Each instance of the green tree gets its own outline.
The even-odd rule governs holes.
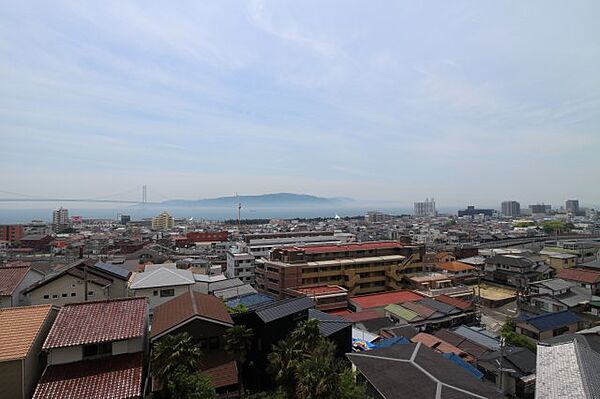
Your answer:
[[[205,374],[198,372],[190,372],[185,367],[181,366],[175,369],[167,381],[166,393],[168,398],[175,399],[216,399],[217,395],[210,378]]]
[[[273,350],[268,356],[268,366],[267,370],[271,375],[276,384],[282,388],[288,399],[292,399],[296,397],[296,389],[297,383],[296,376],[296,372],[302,360],[304,355],[301,344],[292,336],[290,336],[285,339],[275,344]]]
[[[194,372],[200,369],[202,354],[201,350],[194,344],[190,335],[186,333],[175,335],[167,335],[160,339],[157,344],[153,347],[152,354],[152,373],[154,377],[163,382],[167,382],[174,373],[176,368],[181,368],[190,372]]]
[[[252,330],[244,325],[236,325],[227,330],[225,337],[225,350],[231,354],[236,361],[238,373],[238,377],[240,392],[240,396],[242,396],[244,392],[243,385],[243,364],[245,361],[247,353],[250,348],[252,342],[253,332]]]

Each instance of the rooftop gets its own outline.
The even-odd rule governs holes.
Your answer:
[[[147,267],[145,272],[133,274],[130,281],[130,289],[139,289],[161,287],[169,286],[190,285],[195,283],[194,277],[192,271],[166,267],[161,267],[153,268],[149,271]]]
[[[8,296],[12,295],[15,290],[28,273],[30,268],[26,266],[14,266],[8,267],[0,267],[0,296]]]
[[[158,306],[154,309],[154,313],[151,336],[154,338],[172,329],[177,327],[184,322],[194,318],[198,318],[230,326],[234,324],[231,317],[221,299],[216,297],[196,292],[187,292],[165,303]]]
[[[52,327],[42,349],[48,349],[126,339],[143,336],[145,332],[147,321],[147,298],[125,298],[112,300],[66,304],[60,311]]]
[[[311,297],[315,296],[337,294],[343,294],[348,292],[345,288],[335,285],[320,285],[322,286],[308,287],[304,287],[294,288],[293,290],[304,294]]]
[[[401,248],[405,246],[398,242],[391,241],[389,242],[374,242],[360,243],[337,245],[325,245],[303,246],[297,246],[286,248],[282,248],[283,251],[302,251],[308,254],[315,253],[343,252],[352,251],[365,251],[367,250],[382,249]]]
[[[477,270],[477,268],[473,266],[457,261],[451,261],[453,262],[448,262],[437,264],[435,266],[440,269],[452,272],[463,272]]]
[[[390,304],[401,304],[410,301],[417,301],[422,299],[425,297],[412,291],[400,290],[377,294],[372,294],[350,298],[351,302],[356,304],[362,309],[367,309],[380,307],[384,307]]]
[[[565,280],[569,280],[592,284],[600,283],[600,273],[599,271],[583,269],[569,268],[564,268],[557,273],[557,277]]]
[[[580,321],[580,317],[567,310],[566,311],[547,313],[530,317],[520,317],[516,319],[517,323],[526,323],[532,326],[541,332],[551,330],[576,323]]]
[[[52,308],[52,305],[41,305],[34,306],[7,308],[0,309],[0,348],[0,362],[25,358],[40,330],[49,316]]]

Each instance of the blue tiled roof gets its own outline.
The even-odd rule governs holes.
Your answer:
[[[234,307],[241,303],[242,304],[247,307],[250,307],[256,305],[275,301],[273,299],[265,295],[259,294],[251,294],[232,299],[227,301],[227,306]]]
[[[521,320],[533,326],[539,331],[546,331],[565,326],[571,325],[580,321],[580,318],[568,310],[559,312],[547,313],[541,315],[525,318]]]
[[[476,368],[465,361],[457,355],[453,353],[444,353],[441,355],[450,360],[464,369],[478,379],[482,380],[484,374]]]

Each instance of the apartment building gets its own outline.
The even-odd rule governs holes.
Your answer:
[[[161,212],[157,217],[152,218],[152,230],[168,230],[173,229],[174,225],[174,219],[169,213],[165,212]]]
[[[292,247],[277,248],[272,251],[270,259],[256,264],[255,270],[257,290],[282,299],[286,296],[286,290],[290,288],[306,287],[322,284],[338,285],[348,289],[348,296],[393,290],[401,288],[400,281],[405,273],[422,272],[423,266],[424,247],[416,246],[406,246],[398,242],[372,242],[335,245]]]
[[[0,225],[0,240],[11,242],[15,242],[20,240],[24,235],[24,230],[23,225]]]

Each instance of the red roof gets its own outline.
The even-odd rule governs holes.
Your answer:
[[[371,308],[384,307],[390,304],[400,304],[411,301],[417,301],[425,298],[426,297],[411,291],[402,290],[398,291],[394,291],[378,294],[372,294],[363,296],[359,296],[351,298],[350,301],[358,305],[362,309],[367,309]]]
[[[204,370],[202,371],[211,377],[212,383],[215,388],[220,388],[235,385],[237,385],[238,381],[238,375],[236,363],[235,361],[231,361],[221,365]]]
[[[14,291],[25,277],[30,269],[28,266],[13,266],[9,267],[0,267],[0,296],[8,296],[12,295]]]
[[[342,252],[351,251],[359,251],[379,249],[396,248],[400,248],[404,246],[398,242],[367,242],[365,243],[361,243],[341,245],[326,245],[304,246],[306,247],[298,246],[289,248],[289,250],[301,250],[308,254],[311,253]]]
[[[459,355],[466,356],[466,353],[461,349],[443,340],[436,336],[421,332],[414,336],[411,340],[414,343],[420,342],[424,345],[428,347],[438,351],[442,353],[453,353]]]
[[[434,298],[434,299],[445,304],[453,306],[462,310],[466,310],[472,307],[473,305],[472,301],[467,301],[452,297],[445,295],[441,295]]]
[[[364,321],[380,318],[384,316],[383,312],[378,310],[370,310],[364,311],[354,313],[344,314],[339,314],[339,316],[349,321],[355,322],[359,322]]]
[[[228,325],[234,325],[231,317],[226,307],[221,299],[214,296],[208,295],[193,291],[185,293],[167,302],[156,307],[154,311],[151,336],[155,337],[176,326],[195,317],[199,317]]]
[[[134,354],[124,354],[102,359],[85,361],[51,366],[45,371],[36,389],[32,399],[103,399],[107,398],[116,399],[135,398],[142,397],[142,373],[143,367],[142,352]]]
[[[594,284],[600,282],[600,272],[590,270],[570,268],[564,268],[557,273],[557,277],[562,279],[581,282],[585,283]]]
[[[431,316],[435,313],[436,313],[436,310],[420,304],[415,302],[405,302],[402,306],[405,308],[410,310],[416,313],[425,318],[429,318]]]
[[[304,287],[294,288],[293,290],[307,295],[308,296],[320,295],[335,294],[345,293],[348,291],[340,286],[332,285],[320,285],[322,286],[308,287]]]
[[[457,261],[453,261],[451,262],[447,262],[438,264],[435,266],[436,268],[452,272],[459,272],[476,270],[477,269],[473,266]]]
[[[143,336],[145,332],[147,323],[147,298],[125,298],[112,300],[66,304],[60,311],[52,327],[42,349],[46,349],[120,340]]]

